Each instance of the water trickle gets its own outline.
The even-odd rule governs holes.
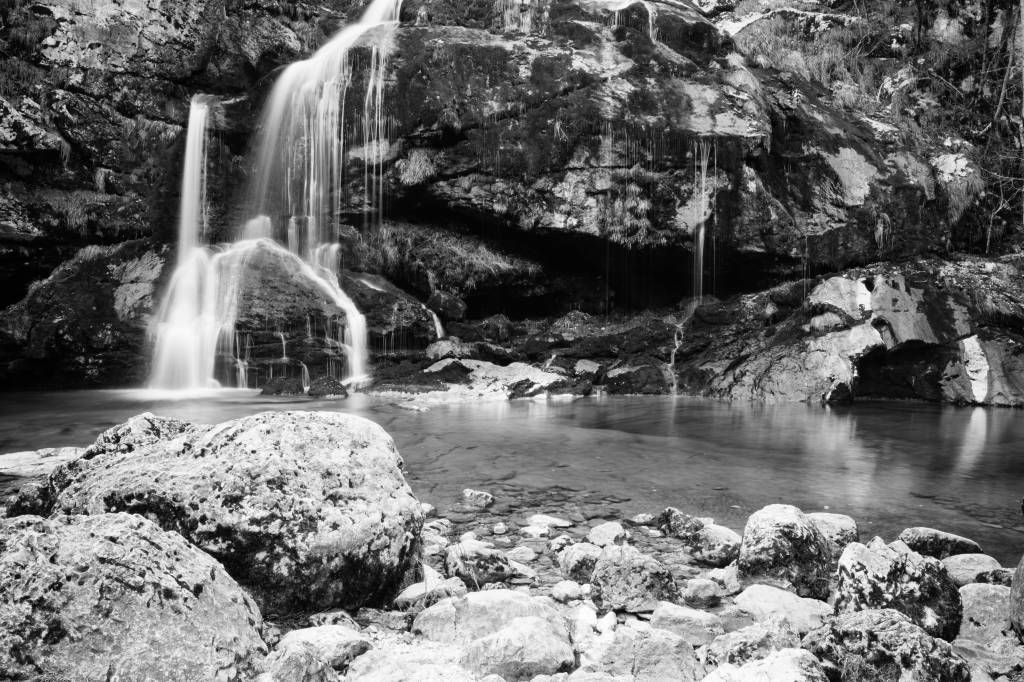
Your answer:
[[[307,367],[304,363],[300,362],[301,374],[301,379],[302,387],[304,392],[308,392],[311,384],[310,375]]]
[[[284,333],[279,330],[276,334],[280,340],[281,343],[282,353],[280,360],[285,364],[288,360],[286,345],[286,338]]]
[[[704,138],[693,143],[694,168],[694,191],[696,198],[694,204],[693,263],[693,296],[698,306],[702,302],[703,295],[704,257],[706,230],[706,226],[708,214],[708,169],[711,161],[712,143]]]
[[[423,307],[431,317],[434,327],[435,334],[438,339],[443,339],[447,335],[440,319],[436,313],[425,306]]]

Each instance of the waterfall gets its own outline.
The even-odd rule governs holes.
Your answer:
[[[431,318],[433,323],[435,332],[437,339],[443,339],[446,335],[445,331],[440,319],[436,313],[425,306],[423,308],[427,311]]]
[[[712,143],[705,139],[694,142],[693,146],[694,166],[694,191],[696,198],[694,205],[693,250],[693,296],[698,306],[703,298],[703,282],[705,239],[706,227],[708,215],[708,169],[711,159]]]
[[[279,338],[281,342],[282,353],[281,360],[283,363],[288,361],[286,346],[286,338],[284,333],[280,331],[276,332],[276,334]]]
[[[241,387],[247,386],[249,356],[240,357],[235,333],[240,277],[247,257],[257,247],[282,249],[270,240],[283,233],[288,255],[302,259],[304,272],[347,317],[333,338],[327,324],[326,342],[347,354],[346,383],[360,383],[368,377],[367,321],[339,284],[339,223],[345,162],[351,157],[364,163],[365,214],[378,219],[384,209],[380,168],[391,153],[384,103],[385,77],[393,27],[397,26],[401,0],[373,0],[358,22],[342,29],[310,58],[290,65],[276,82],[263,113],[255,150],[256,170],[248,199],[252,217],[240,228],[240,241],[221,247],[208,246],[206,211],[206,166],[211,97],[198,95],[191,100],[180,206],[178,264],[150,331],[155,340],[150,387],[165,389],[200,389],[220,386],[215,377],[217,354],[226,353],[235,360],[235,381]],[[369,47],[370,58],[360,124],[362,148],[352,149],[346,142],[345,104],[354,75],[349,52],[358,45]],[[327,366],[332,377],[340,374],[338,360],[328,357]],[[287,359],[285,338],[282,332],[282,360]],[[312,336],[312,326],[307,320],[307,336]],[[283,222],[276,225],[273,216],[280,216]]]
[[[309,372],[307,367],[303,362],[299,362],[301,370],[301,379],[302,387],[304,392],[308,392],[311,385],[311,381]]]

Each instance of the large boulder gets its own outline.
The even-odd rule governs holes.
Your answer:
[[[768,585],[751,585],[734,598],[736,605],[762,622],[773,618],[788,624],[796,633],[803,634],[820,626],[832,613],[832,609],[825,602],[810,598],[803,598],[791,592]]]
[[[963,554],[980,554],[982,550],[979,544],[972,540],[950,533],[926,527],[914,527],[903,530],[898,538],[914,551],[926,556],[930,556],[941,560],[952,555]]]
[[[880,682],[900,682],[905,679],[920,682],[970,682],[971,674],[967,663],[955,653],[949,643],[930,636],[903,614],[891,609],[852,612],[840,615],[831,623],[806,635],[802,645],[824,662],[831,678],[846,682],[869,680]]]
[[[962,605],[959,590],[939,560],[912,552],[898,552],[877,539],[867,546],[860,543],[850,543],[839,560],[835,605],[836,614],[869,609],[893,609],[906,615],[930,635],[948,640],[955,638],[960,627],[962,612]]]
[[[955,554],[942,559],[943,565],[956,585],[960,587],[972,583],[997,582],[993,579],[1003,570],[998,561],[992,557],[984,554],[974,553],[972,554]]]
[[[657,682],[661,680],[675,680],[681,682],[693,682],[703,678],[703,667],[696,658],[693,647],[680,635],[654,627],[637,627],[623,626],[616,629],[606,647],[601,652],[597,663],[583,666],[584,672],[603,672],[617,679],[629,679],[638,682]]]
[[[0,667],[7,679],[143,679],[172,681],[190,679],[248,680],[257,673],[266,649],[260,634],[262,617],[255,603],[215,560],[174,533],[134,514],[115,513],[98,515],[43,518],[28,515],[0,521]]]
[[[704,654],[709,665],[732,664],[740,666],[749,661],[766,657],[771,652],[786,648],[794,648],[800,646],[800,638],[787,621],[769,618],[760,622],[717,636],[707,647]]]
[[[700,564],[717,567],[724,567],[737,559],[742,540],[741,536],[731,529],[714,523],[713,519],[689,516],[672,507],[665,510],[658,519],[660,529],[667,534],[680,540],[687,551]]]
[[[603,549],[597,561],[591,578],[593,599],[601,608],[618,611],[639,612],[653,611],[660,601],[676,601],[679,597],[679,589],[670,570],[652,556],[643,553],[630,545],[609,545]]]
[[[740,579],[776,581],[792,585],[799,596],[823,599],[828,595],[832,548],[830,542],[812,521],[797,508],[789,505],[772,504],[756,512],[749,517],[744,530],[738,560]]]
[[[510,682],[530,680],[539,675],[547,675],[569,670],[576,662],[568,632],[563,624],[551,622],[539,617],[533,616],[514,619],[498,631],[475,640],[467,646],[461,662],[463,666],[482,675],[495,674]]]
[[[353,607],[385,599],[397,588],[403,575],[416,561],[422,513],[402,474],[403,463],[390,436],[378,425],[360,417],[328,412],[267,412],[192,431],[185,427],[181,436],[124,452],[112,451],[76,461],[74,467],[51,475],[56,512],[98,514],[124,510],[151,517],[167,530],[175,530],[223,563],[231,575],[248,587],[263,606],[275,609]]]

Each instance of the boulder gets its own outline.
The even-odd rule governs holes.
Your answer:
[[[738,559],[740,580],[769,580],[791,584],[799,596],[823,599],[828,596],[832,545],[814,523],[797,508],[789,505],[772,504],[750,515],[745,526]]]
[[[638,682],[658,682],[666,680],[681,682],[691,682],[702,679],[704,672],[703,667],[696,658],[692,646],[681,636],[658,628],[622,626],[616,629],[597,666],[584,666],[585,670],[592,672],[598,671]]]
[[[810,651],[824,663],[830,678],[848,682],[867,680],[882,682],[901,682],[908,679],[917,682],[970,682],[971,674],[967,663],[955,653],[949,643],[929,635],[903,614],[892,609],[874,609],[841,614],[829,624],[810,633],[804,638],[802,646]]]
[[[912,552],[897,552],[876,539],[868,546],[858,543],[849,544],[839,560],[835,605],[836,614],[867,609],[893,609],[905,614],[930,635],[949,640],[955,638],[961,623],[962,606],[959,591],[939,560]]]
[[[680,539],[685,548],[699,564],[716,567],[725,567],[738,558],[742,537],[730,529],[713,523],[712,519],[692,517],[684,514],[675,508],[667,508],[658,519],[658,527],[668,535]]]
[[[275,377],[266,381],[261,390],[261,395],[276,396],[296,396],[305,394],[305,389],[300,379],[295,377]]]
[[[458,662],[462,654],[460,648],[422,640],[415,640],[411,642],[390,640],[386,646],[377,647],[357,658],[349,667],[345,677],[346,682],[422,682],[426,680],[433,682],[478,682],[479,676],[462,667]]]
[[[337,672],[322,656],[322,651],[314,644],[302,641],[297,641],[285,646],[279,646],[264,662],[264,673],[256,677],[256,682],[336,682],[341,679]]]
[[[452,578],[458,578],[468,586],[478,589],[482,586],[491,583],[500,583],[509,580],[516,572],[512,564],[502,551],[494,548],[488,543],[471,539],[467,539],[448,547],[446,552],[444,566],[446,574]]]
[[[753,680],[761,682],[827,682],[827,678],[820,663],[814,655],[805,650],[797,648],[786,648],[771,652],[763,658],[754,660],[739,666],[732,664],[724,664],[704,678],[704,682],[747,682]]]
[[[840,514],[821,512],[807,513],[807,518],[816,526],[823,536],[832,543],[833,559],[837,560],[848,543],[859,541],[859,533],[857,523],[852,517]]]
[[[345,668],[348,663],[371,648],[370,640],[357,631],[344,625],[334,624],[293,630],[284,635],[275,648],[276,653],[295,647],[300,648],[310,645],[316,652],[317,657],[324,661],[332,668],[339,670]]]
[[[981,644],[987,644],[1011,632],[1010,617],[1011,610],[1010,589],[1006,586],[975,583],[965,585],[959,590],[963,607],[963,616],[957,639],[972,640]]]
[[[1024,558],[1023,556],[1017,567],[1012,580],[1010,600],[1011,604],[1011,625],[1024,642]]]
[[[684,582],[681,594],[682,599],[687,605],[699,607],[712,607],[717,605],[721,600],[723,589],[713,580],[706,578],[692,578]]]
[[[555,584],[551,590],[551,596],[554,600],[564,603],[582,598],[582,591],[581,587],[577,582],[569,580],[563,580]]]
[[[329,376],[320,376],[312,380],[308,392],[309,397],[314,398],[344,398],[348,397],[348,390],[345,384],[337,378]]]
[[[710,643],[715,637],[725,633],[720,618],[712,613],[667,602],[661,602],[656,606],[650,621],[651,627],[668,631],[680,636],[692,646],[697,647]]]
[[[796,633],[803,634],[820,626],[832,613],[832,608],[824,602],[814,599],[801,597],[791,592],[768,585],[751,585],[734,598],[736,605],[754,616],[759,622],[774,618],[788,624]]]
[[[914,551],[920,554],[938,559],[943,559],[949,556],[959,554],[982,554],[982,548],[975,541],[954,534],[926,527],[913,527],[903,530],[898,538]]]
[[[757,623],[717,636],[707,647],[704,654],[707,663],[712,666],[725,664],[742,665],[749,661],[765,657],[770,653],[781,649],[798,647],[801,639],[786,620],[769,617]]]
[[[598,559],[602,552],[601,548],[593,544],[584,542],[569,545],[560,551],[558,555],[558,561],[561,572],[564,577],[582,583],[589,583]]]
[[[1002,569],[999,562],[991,556],[976,553],[974,554],[960,554],[952,555],[942,559],[942,563],[954,583],[959,587],[972,583],[987,582],[994,582],[989,578]]]
[[[469,593],[464,596],[444,599],[418,614],[412,624],[412,632],[439,643],[464,644],[497,632],[517,618],[535,617],[564,626],[562,618],[554,609],[550,599],[535,598],[521,592],[504,589],[495,589]]]
[[[679,591],[671,572],[657,560],[628,545],[609,545],[603,549],[597,561],[591,578],[593,598],[596,604],[605,609],[620,611],[637,612],[652,611],[660,601],[676,601],[679,597]]]
[[[174,533],[134,514],[113,513],[91,516],[19,517],[0,521],[0,670],[12,679],[136,679],[162,680],[203,679],[244,680],[254,677],[267,650],[260,635],[262,617],[255,603],[216,561]]]
[[[332,412],[268,412],[245,417],[192,433],[185,425],[181,436],[126,452],[114,451],[77,461],[65,472],[58,469],[51,477],[58,512],[97,514],[123,510],[149,516],[167,530],[175,530],[213,556],[267,608],[352,608],[389,597],[418,557],[418,537],[423,515],[402,474],[402,461],[390,436],[378,425],[360,417]]]
[[[550,674],[569,669],[575,664],[575,658],[568,631],[562,623],[554,623],[536,616],[514,618],[498,631],[475,640],[467,645],[460,664],[481,675],[496,674],[509,682],[532,679],[538,675]]]
[[[419,582],[408,586],[395,598],[394,603],[396,608],[408,611],[423,609],[447,597],[456,597],[465,595],[468,591],[465,583],[458,577],[443,579],[439,575],[436,579]]]

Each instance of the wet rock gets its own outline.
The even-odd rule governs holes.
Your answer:
[[[912,552],[900,554],[877,540],[868,546],[858,543],[849,544],[839,560],[835,607],[837,614],[868,609],[893,609],[905,614],[930,635],[949,640],[955,638],[960,625],[962,609],[959,591],[939,560]]]
[[[669,387],[666,381],[664,372],[660,366],[653,364],[618,367],[608,371],[605,376],[606,389],[610,394],[627,395],[636,395],[665,394],[669,392]]]
[[[263,665],[265,672],[256,678],[256,682],[336,682],[341,679],[338,674],[322,656],[322,650],[310,642],[297,641],[287,646],[280,647],[269,655]]]
[[[814,523],[795,506],[774,504],[757,511],[749,517],[744,530],[738,561],[738,572],[741,580],[773,580],[791,584],[799,596],[823,599],[828,595],[832,550],[830,542],[825,538]]]
[[[334,377],[326,376],[321,376],[312,380],[308,391],[308,395],[313,398],[344,398],[348,397],[348,390],[344,383]]]
[[[938,530],[924,527],[905,528],[900,534],[898,538],[914,551],[920,554],[938,559],[943,559],[949,556],[959,554],[982,554],[982,548],[973,540]]]
[[[300,379],[289,377],[275,377],[267,382],[261,389],[261,395],[282,396],[296,396],[305,394],[305,389]]]
[[[0,521],[0,669],[13,678],[92,679],[208,679],[241,680],[253,678],[266,651],[259,632],[263,620],[256,605],[216,561],[178,536],[135,514],[112,513],[94,516],[21,517]]]
[[[622,544],[627,540],[628,534],[620,523],[612,521],[600,524],[594,527],[588,532],[587,539],[590,543],[598,547],[604,547],[611,544]]]
[[[466,303],[459,297],[447,292],[441,291],[434,291],[426,303],[427,307],[434,311],[442,320],[449,321],[460,321],[464,319],[466,314]]]
[[[478,589],[485,584],[505,582],[515,574],[515,570],[503,552],[494,548],[490,544],[476,540],[465,540],[448,547],[445,558],[445,572],[450,577],[461,579],[466,585]]]
[[[602,552],[601,548],[593,544],[584,542],[570,545],[558,553],[558,561],[561,572],[564,577],[582,583],[589,583],[598,559]]]
[[[971,675],[967,663],[955,653],[949,643],[929,635],[903,614],[891,609],[860,611],[842,614],[829,624],[810,633],[804,638],[802,646],[810,651],[823,662],[831,678],[852,682],[856,680],[877,680],[881,682],[896,682],[909,679],[924,682],[969,682]]]
[[[284,635],[276,647],[275,652],[280,653],[292,648],[313,647],[318,658],[324,661],[332,668],[340,670],[346,667],[351,661],[371,648],[370,640],[355,630],[343,625],[326,625],[317,627],[305,628],[291,631]]]
[[[742,537],[727,527],[714,524],[712,519],[692,517],[684,514],[674,508],[667,508],[659,518],[659,528],[668,535],[679,539],[690,554],[701,564],[716,567],[723,567],[738,559]]]
[[[979,579],[1001,569],[999,562],[992,557],[984,554],[957,554],[942,559],[942,563],[955,584],[959,587],[972,583],[987,582],[992,581]]]
[[[697,647],[710,643],[715,637],[725,632],[720,619],[715,615],[711,613],[684,606],[675,605],[668,602],[661,602],[656,606],[650,621],[651,627],[666,630],[680,636],[692,646]]]
[[[824,602],[815,599],[803,598],[791,592],[767,585],[751,585],[734,598],[736,605],[751,614],[759,621],[775,618],[788,624],[800,635],[820,626],[832,613],[832,608]]]
[[[537,527],[560,528],[569,528],[574,525],[572,521],[558,517],[545,514],[533,514],[528,519],[528,524]]]
[[[765,657],[770,653],[781,649],[799,647],[800,638],[787,621],[778,618],[768,617],[760,622],[717,636],[707,647],[705,651],[706,662],[713,666],[729,663],[740,666],[747,662]]]
[[[462,597],[445,599],[431,606],[416,616],[412,626],[412,632],[435,642],[464,644],[497,632],[517,618],[537,617],[555,624],[562,623],[562,618],[554,609],[551,600],[532,597],[521,592],[504,589],[497,589],[470,593]]]
[[[533,561],[537,558],[537,554],[532,548],[525,546],[519,546],[505,551],[505,554],[508,559],[523,563],[527,563]]]
[[[679,597],[679,591],[671,572],[662,564],[652,557],[641,552],[629,545],[609,545],[601,551],[590,579],[594,600],[601,608],[619,611],[637,612],[652,611],[660,601],[676,601]]]
[[[585,671],[593,672],[599,670],[614,676],[621,676],[641,682],[655,682],[663,680],[676,680],[680,682],[690,682],[702,679],[704,672],[703,667],[697,660],[692,647],[683,637],[667,631],[649,627],[638,628],[623,626],[616,629],[609,645],[603,652],[598,666],[584,666]]]
[[[50,478],[57,482],[56,509],[71,513],[101,513],[127,511],[151,516],[168,530],[175,530],[216,558],[268,608],[357,606],[389,596],[417,557],[417,539],[422,521],[421,511],[402,475],[402,461],[390,436],[380,426],[357,416],[326,412],[268,412],[230,421],[201,432],[192,440],[187,434],[165,443],[161,441],[126,454],[108,453],[85,460],[66,476],[57,472]]]
[[[498,631],[479,638],[468,644],[461,662],[463,666],[482,675],[496,674],[508,681],[529,680],[538,675],[550,674],[569,669],[576,663],[568,632],[564,627],[535,616],[514,618]]]
[[[768,653],[764,658],[754,660],[739,666],[728,664],[723,665],[704,678],[704,682],[745,682],[751,680],[760,680],[766,682],[828,682],[819,660],[808,651],[797,648],[786,648]]]
[[[831,542],[833,559],[837,560],[848,543],[859,541],[859,531],[855,520],[851,517],[846,515],[822,512],[807,513],[807,518],[815,525],[825,538]]]
[[[462,499],[465,504],[478,509],[484,509],[490,506],[494,503],[494,499],[493,495],[485,491],[480,491],[467,488],[462,491]]]

